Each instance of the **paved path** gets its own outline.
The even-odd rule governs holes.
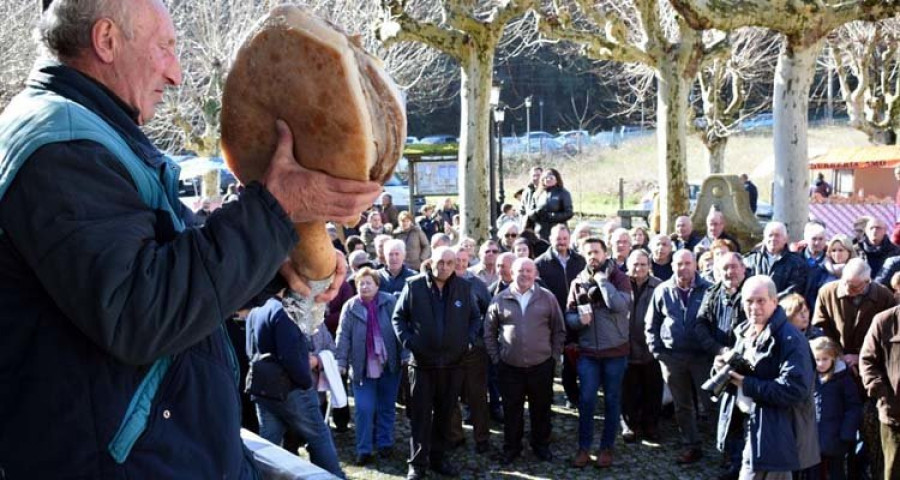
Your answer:
[[[641,479],[714,479],[721,471],[719,465],[722,455],[714,449],[714,425],[702,426],[704,459],[692,466],[679,466],[673,460],[680,450],[677,440],[677,428],[672,418],[663,419],[660,426],[663,439],[660,444],[639,443],[625,444],[617,438],[615,463],[612,468],[600,470],[592,464],[583,469],[573,468],[571,462],[577,449],[577,412],[560,406],[565,401],[558,379],[554,386],[555,396],[553,411],[553,440],[551,448],[556,458],[552,463],[541,462],[532,455],[527,445],[528,428],[527,413],[523,456],[507,467],[499,464],[499,453],[502,446],[502,424],[491,423],[491,452],[483,455],[475,453],[470,427],[465,427],[467,441],[465,446],[453,450],[450,458],[461,470],[461,479]],[[342,466],[350,479],[405,479],[408,448],[409,423],[401,407],[398,412],[395,432],[396,444],[393,459],[378,459],[364,467],[353,466],[355,438],[352,426],[349,432],[334,434]],[[601,399],[595,417],[595,442],[599,440],[603,420]],[[428,478],[444,478],[430,473]],[[305,451],[301,449],[300,455],[306,457]]]

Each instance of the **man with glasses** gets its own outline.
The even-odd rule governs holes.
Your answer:
[[[492,285],[498,278],[498,274],[496,268],[496,261],[497,255],[501,252],[497,242],[493,240],[487,240],[479,247],[479,256],[480,262],[476,265],[469,268],[469,271],[485,283],[485,285]]]
[[[848,260],[840,280],[826,284],[820,289],[816,302],[812,321],[812,325],[822,328],[825,334],[840,344],[844,354],[842,359],[855,377],[859,379],[859,356],[867,332],[875,315],[891,308],[896,304],[891,290],[878,283],[871,282],[871,269],[865,261],[859,258]],[[881,453],[877,412],[873,399],[868,399],[865,404],[863,424],[861,430],[864,446],[869,455],[870,464],[875,472],[879,470]],[[850,459],[850,478],[861,478],[863,458]],[[881,473],[876,473],[872,478],[877,478]]]

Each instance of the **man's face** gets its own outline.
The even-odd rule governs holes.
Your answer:
[[[375,214],[370,215],[368,219],[368,222],[372,228],[377,229],[381,228],[383,225],[382,220],[380,214],[375,213]]]
[[[519,262],[513,265],[513,277],[520,291],[523,291],[529,289],[533,286],[536,276],[536,268],[533,262],[529,261],[522,262]]]
[[[384,249],[383,247],[386,240],[379,240],[375,241],[375,249],[378,259],[384,263],[385,258],[384,253]]]
[[[469,257],[470,258],[475,255],[476,245],[475,241],[471,239],[464,239],[460,244],[466,251],[468,254],[466,260],[468,264]]]
[[[497,261],[497,266],[498,272],[500,276],[504,282],[509,283],[512,281],[512,265],[515,258],[514,256],[509,256],[507,255]]]
[[[382,206],[385,207],[390,207],[392,204],[392,197],[388,194],[383,194],[381,197]]]
[[[644,255],[636,255],[629,260],[628,271],[629,275],[637,280],[642,281],[648,277],[650,272],[650,267],[648,258]]]
[[[584,244],[585,251],[583,253],[592,269],[596,269],[603,265],[607,260],[608,256],[606,251],[604,251],[599,243],[592,242]]]
[[[497,256],[499,253],[499,248],[495,244],[491,243],[486,245],[481,252],[481,256],[480,260],[486,266],[495,264]]]
[[[110,65],[114,71],[114,80],[108,86],[128,105],[138,111],[138,123],[142,126],[152,119],[167,87],[179,85],[182,79],[181,68],[175,52],[176,42],[176,34],[172,20],[166,8],[157,0],[141,0],[138,8],[128,13],[131,18],[133,33],[131,40],[126,38],[123,31],[119,29],[117,39],[118,43],[113,46],[114,53]]]
[[[734,255],[730,254],[720,263],[721,269],[721,274],[722,280],[726,288],[731,289],[738,289],[746,276],[746,270],[744,264]]]
[[[688,254],[678,254],[673,260],[675,273],[680,281],[683,283],[690,283],[695,278],[696,270],[696,263],[692,255]]]
[[[707,224],[708,236],[712,238],[719,238],[724,230],[725,226],[724,217],[720,214],[715,214],[707,218]]]
[[[433,275],[440,281],[446,281],[454,271],[457,263],[456,256],[453,251],[447,250],[439,258],[433,259]]]
[[[569,248],[570,238],[570,233],[566,230],[559,230],[553,235],[551,235],[551,242],[557,252],[564,255],[568,252]]]
[[[820,231],[817,231],[810,234],[806,240],[809,249],[814,255],[818,255],[825,251],[826,247],[826,240],[824,232]]]
[[[543,172],[543,170],[539,168],[531,169],[531,173],[532,183],[534,186],[538,186],[540,181],[540,178]]]
[[[840,281],[843,285],[850,296],[858,296],[864,293],[866,288],[870,282],[870,279],[863,278],[857,277],[850,277],[846,278],[842,277]]]
[[[692,231],[692,225],[690,219],[686,217],[680,217],[676,220],[675,227],[676,231],[681,239],[687,239],[691,235]]]
[[[620,233],[616,238],[615,243],[616,249],[616,253],[617,257],[621,259],[627,257],[631,250],[631,241],[630,236],[626,233]]]
[[[766,324],[771,317],[777,307],[777,300],[770,297],[766,285],[757,285],[752,290],[744,292],[742,301],[746,316],[753,324],[760,325]]]
[[[506,247],[511,247],[518,236],[518,230],[515,228],[511,228],[503,235],[505,236],[501,240]]]
[[[784,248],[787,242],[787,235],[779,228],[770,228],[765,233],[764,243],[768,252],[774,254],[780,254]]]
[[[879,221],[870,221],[867,225],[865,231],[867,237],[872,244],[876,245],[880,245],[884,238],[886,233],[886,227],[884,223]]]
[[[470,257],[468,251],[462,249],[456,253],[456,266],[455,270],[456,274],[460,276],[464,275],[467,269],[469,262]]]
[[[654,246],[652,250],[653,259],[658,262],[667,260],[672,252],[672,244],[670,238],[664,235],[654,238]]]
[[[405,259],[405,252],[398,248],[393,248],[387,255],[387,261],[389,269],[394,270],[401,268]]]

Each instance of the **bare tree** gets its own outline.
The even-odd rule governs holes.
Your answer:
[[[728,34],[727,40],[731,48],[727,50],[722,49],[721,54],[707,60],[697,77],[700,95],[702,114],[695,123],[701,140],[706,148],[709,174],[724,173],[725,151],[729,137],[740,129],[741,122],[758,109],[746,109],[753,84],[761,81],[773,70],[780,40],[778,36],[767,30],[751,27],[737,30]]]
[[[24,87],[24,82],[37,55],[37,47],[32,33],[40,13],[39,3],[33,2],[5,0],[0,2],[0,111],[2,111],[16,93]]]
[[[900,125],[900,42],[900,22],[896,18],[876,22],[855,21],[847,24],[837,30],[828,38],[826,52],[823,59],[826,68],[833,69],[837,74],[841,89],[841,95],[847,110],[851,126],[867,134],[874,144],[895,136],[894,132]]]
[[[380,37],[388,46],[401,42],[419,42],[444,53],[458,62],[461,76],[460,92],[462,107],[459,152],[459,174],[462,234],[485,240],[490,234],[488,178],[490,174],[488,161],[489,137],[490,90],[492,85],[494,58],[506,26],[515,19],[522,16],[535,4],[535,0],[446,0],[439,2],[420,0],[381,0],[384,16],[379,28]]]
[[[670,231],[676,217],[689,211],[686,157],[686,134],[691,115],[688,105],[690,87],[704,60],[727,46],[720,39],[704,45],[701,30],[692,28],[671,7],[666,0],[600,0],[556,0],[543,9],[543,17],[540,24],[541,32],[549,38],[571,42],[581,46],[583,53],[593,59],[627,63],[637,72],[638,83],[646,91],[649,75],[639,75],[652,72],[656,82],[657,101],[658,175],[660,185],[661,231]]]
[[[876,20],[893,16],[900,8],[900,3],[893,1],[851,0],[836,2],[825,0],[669,0],[692,28],[730,31],[749,26],[769,28],[784,35],[785,41],[782,46],[776,68],[773,99],[775,162],[774,217],[786,223],[789,231],[795,238],[800,235],[808,215],[808,118],[809,94],[818,56],[825,38],[834,29],[853,20]]]

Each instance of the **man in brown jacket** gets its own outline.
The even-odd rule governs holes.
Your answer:
[[[897,454],[900,447],[900,399],[896,386],[900,381],[900,344],[896,341],[900,333],[900,307],[895,307],[876,315],[866,336],[860,355],[860,371],[865,389],[870,397],[876,400],[878,408],[878,415],[880,422],[880,437],[884,460],[884,479],[890,479],[900,477],[900,458]]]
[[[485,346],[493,364],[497,366],[500,391],[502,396],[505,421],[502,462],[507,465],[520,455],[522,448],[524,403],[527,397],[530,409],[531,431],[531,446],[535,455],[543,461],[553,461],[550,449],[552,385],[556,361],[561,357],[565,336],[563,314],[552,292],[534,284],[537,270],[533,261],[527,258],[519,258],[513,264],[513,282],[508,289],[495,296],[488,310],[484,326]]]
[[[841,279],[827,284],[819,290],[812,324],[823,329],[825,334],[840,344],[844,353],[843,359],[852,372],[858,377],[859,354],[864,338],[875,315],[894,306],[896,303],[890,290],[882,285],[871,282],[871,269],[865,261],[855,257],[849,261],[843,271]]]

